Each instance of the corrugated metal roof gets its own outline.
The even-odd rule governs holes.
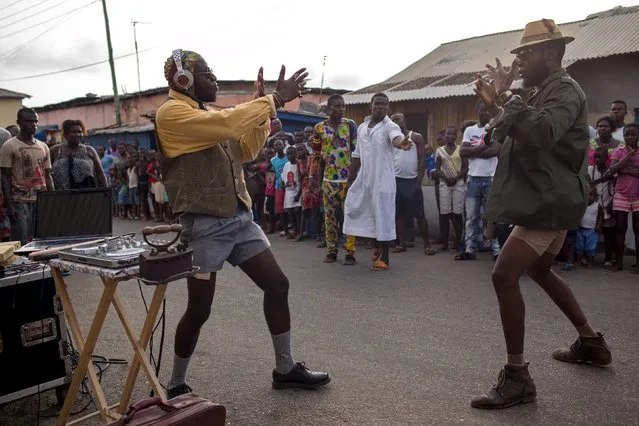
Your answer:
[[[509,51],[519,44],[523,29],[513,31],[487,35],[443,44],[410,66],[382,82],[344,95],[347,104],[368,103],[373,92],[386,90],[391,101],[419,99],[432,99],[459,96],[473,95],[472,84],[458,84],[472,78],[473,73],[484,71],[486,63],[493,63],[496,57],[500,58],[505,65],[511,64],[515,57]],[[579,60],[591,59],[639,51],[639,5],[629,8],[616,8],[606,13],[594,15],[591,19],[558,25],[563,35],[575,37],[575,41],[567,45],[564,61],[565,67]],[[420,89],[404,91],[397,85],[410,86],[411,81],[439,77],[436,81]],[[374,87],[377,90],[366,90]]]
[[[19,99],[30,98],[31,96],[27,94],[22,93],[0,88],[0,98],[8,98]]]

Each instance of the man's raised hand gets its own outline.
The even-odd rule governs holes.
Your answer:
[[[286,79],[285,74],[286,69],[284,65],[282,65],[277,83],[275,92],[282,100],[285,103],[289,102],[310,92],[310,89],[306,89],[306,77],[308,76],[308,72],[306,72],[306,68],[302,68],[295,72],[290,78]]]
[[[256,82],[254,84],[255,91],[254,95],[254,99],[257,99],[261,97],[265,96],[265,83],[263,75],[263,67],[260,67],[257,78]]]

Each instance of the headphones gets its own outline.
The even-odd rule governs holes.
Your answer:
[[[173,80],[177,87],[183,90],[188,90],[193,86],[194,82],[194,77],[192,73],[188,70],[183,69],[182,60],[182,49],[175,49],[172,54],[177,70],[173,78]]]

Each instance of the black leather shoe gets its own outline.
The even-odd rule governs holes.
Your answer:
[[[172,399],[178,396],[192,392],[192,388],[191,388],[186,384],[182,384],[177,386],[176,386],[166,391],[167,397],[167,399]]]
[[[315,389],[328,384],[331,380],[327,372],[315,372],[308,369],[303,362],[298,362],[295,366],[288,374],[281,374],[274,370],[273,371],[273,379],[272,386],[276,389],[298,388],[305,389]]]

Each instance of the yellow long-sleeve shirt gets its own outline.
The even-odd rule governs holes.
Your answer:
[[[241,148],[241,162],[248,162],[253,161],[262,148],[270,132],[270,125],[269,118],[276,115],[276,109],[272,95],[268,95],[232,108],[220,110],[204,110],[199,108],[198,102],[176,91],[170,89],[169,94],[170,99],[160,106],[156,114],[157,131],[160,141],[163,154],[169,158],[174,158],[184,154],[198,152],[228,141],[229,139],[238,141]]]

